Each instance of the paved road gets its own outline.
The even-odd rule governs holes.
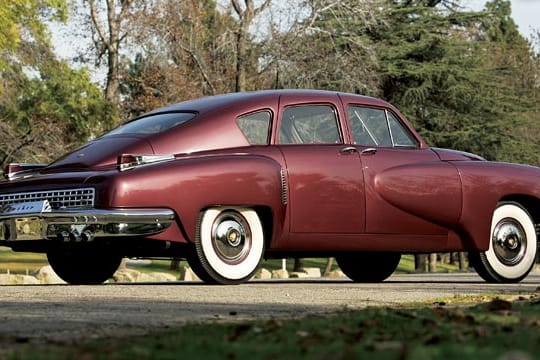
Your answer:
[[[269,281],[252,282],[238,286],[208,286],[201,283],[111,284],[96,286],[45,285],[33,286],[0,286],[0,341],[64,340],[68,341],[114,335],[141,334],[153,329],[170,327],[194,321],[226,321],[258,318],[271,316],[280,318],[330,312],[346,308],[360,308],[371,305],[394,305],[461,295],[491,293],[528,294],[540,291],[540,273],[534,273],[520,284],[502,285],[487,284],[474,274],[395,275],[383,284],[357,284],[344,280],[335,281],[325,280]]]

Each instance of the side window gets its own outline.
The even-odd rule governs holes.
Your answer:
[[[270,126],[271,119],[271,115],[270,111],[262,111],[253,113],[239,117],[236,121],[238,126],[241,130],[248,141],[252,145],[267,145],[268,143]]]
[[[286,107],[283,112],[281,122],[279,137],[279,144],[334,144],[342,142],[336,113],[333,107],[328,105],[302,105]]]
[[[392,146],[392,140],[386,117],[385,111],[383,109],[379,109],[357,106],[350,106],[348,111],[350,124],[352,130],[355,143],[359,145],[376,146]]]
[[[348,114],[355,144],[368,146],[399,147],[418,147],[418,142],[409,131],[392,112],[386,110],[352,105],[354,106],[349,106]]]
[[[414,137],[410,134],[409,130],[403,126],[403,125],[392,112],[387,112],[389,125],[393,140],[395,146],[402,147],[417,147],[418,144]]]

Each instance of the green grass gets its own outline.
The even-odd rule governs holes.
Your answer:
[[[522,354],[515,359],[531,359],[540,358],[540,299],[534,295],[530,298],[513,302],[497,299],[471,306],[451,306],[441,303],[398,308],[376,307],[353,311],[345,311],[329,316],[313,316],[294,320],[271,319],[263,321],[231,321],[224,323],[193,324],[144,336],[110,339],[66,345],[39,345],[31,344],[19,345],[4,353],[7,359],[144,359],[371,359],[497,359],[506,354]]]
[[[174,274],[178,274],[178,271],[170,271],[170,261],[166,260],[154,260],[151,265],[137,267],[136,269],[142,272],[166,272]],[[411,255],[403,255],[396,271],[396,273],[414,273],[414,257]],[[315,267],[320,269],[322,274],[325,268],[328,258],[306,258],[304,261],[304,267]],[[271,271],[283,268],[281,259],[264,260],[261,266]],[[437,262],[437,272],[447,272],[458,271],[457,266],[439,262]],[[289,272],[293,272],[294,259],[287,259],[286,267]],[[338,264],[334,261],[331,270],[339,269]],[[185,261],[180,261],[180,267],[188,266]]]
[[[0,247],[0,273],[22,274],[35,272],[44,266],[49,265],[45,254],[12,252],[9,248]]]
[[[44,254],[13,252],[8,248],[0,247],[0,273],[22,274],[28,272],[32,273],[44,266],[48,265],[47,259]],[[143,272],[163,272],[178,275],[178,270],[171,270],[170,265],[172,261],[166,260],[153,260],[151,265],[137,266],[136,270]],[[398,267],[395,273],[414,273],[414,257],[411,255],[403,255]],[[306,258],[304,261],[304,267],[318,267],[322,274],[326,266],[327,258]],[[270,271],[282,268],[282,259],[271,259],[263,262],[262,266]],[[448,272],[457,271],[457,266],[437,262],[437,272]],[[293,272],[294,259],[288,259],[286,264],[289,272]],[[188,266],[185,261],[180,261],[180,267]],[[332,271],[339,268],[334,260]]]

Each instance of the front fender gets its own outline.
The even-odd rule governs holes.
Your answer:
[[[503,200],[527,197],[536,199],[540,203],[540,168],[529,166],[505,163],[489,162],[455,162],[456,166],[461,175],[463,184],[463,211],[459,225],[471,241],[470,250],[479,251],[486,251],[489,247],[492,215],[499,202]],[[538,219],[540,214],[531,213],[534,219]]]

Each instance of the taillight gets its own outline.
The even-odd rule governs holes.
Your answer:
[[[4,177],[9,180],[13,180],[18,175],[25,173],[26,174],[31,172],[35,170],[38,170],[47,166],[43,164],[28,164],[12,163],[5,166],[4,171]]]
[[[13,163],[6,165],[4,171],[4,176],[7,178],[9,178],[15,174],[15,173],[23,171],[23,166],[20,164],[16,163]]]

